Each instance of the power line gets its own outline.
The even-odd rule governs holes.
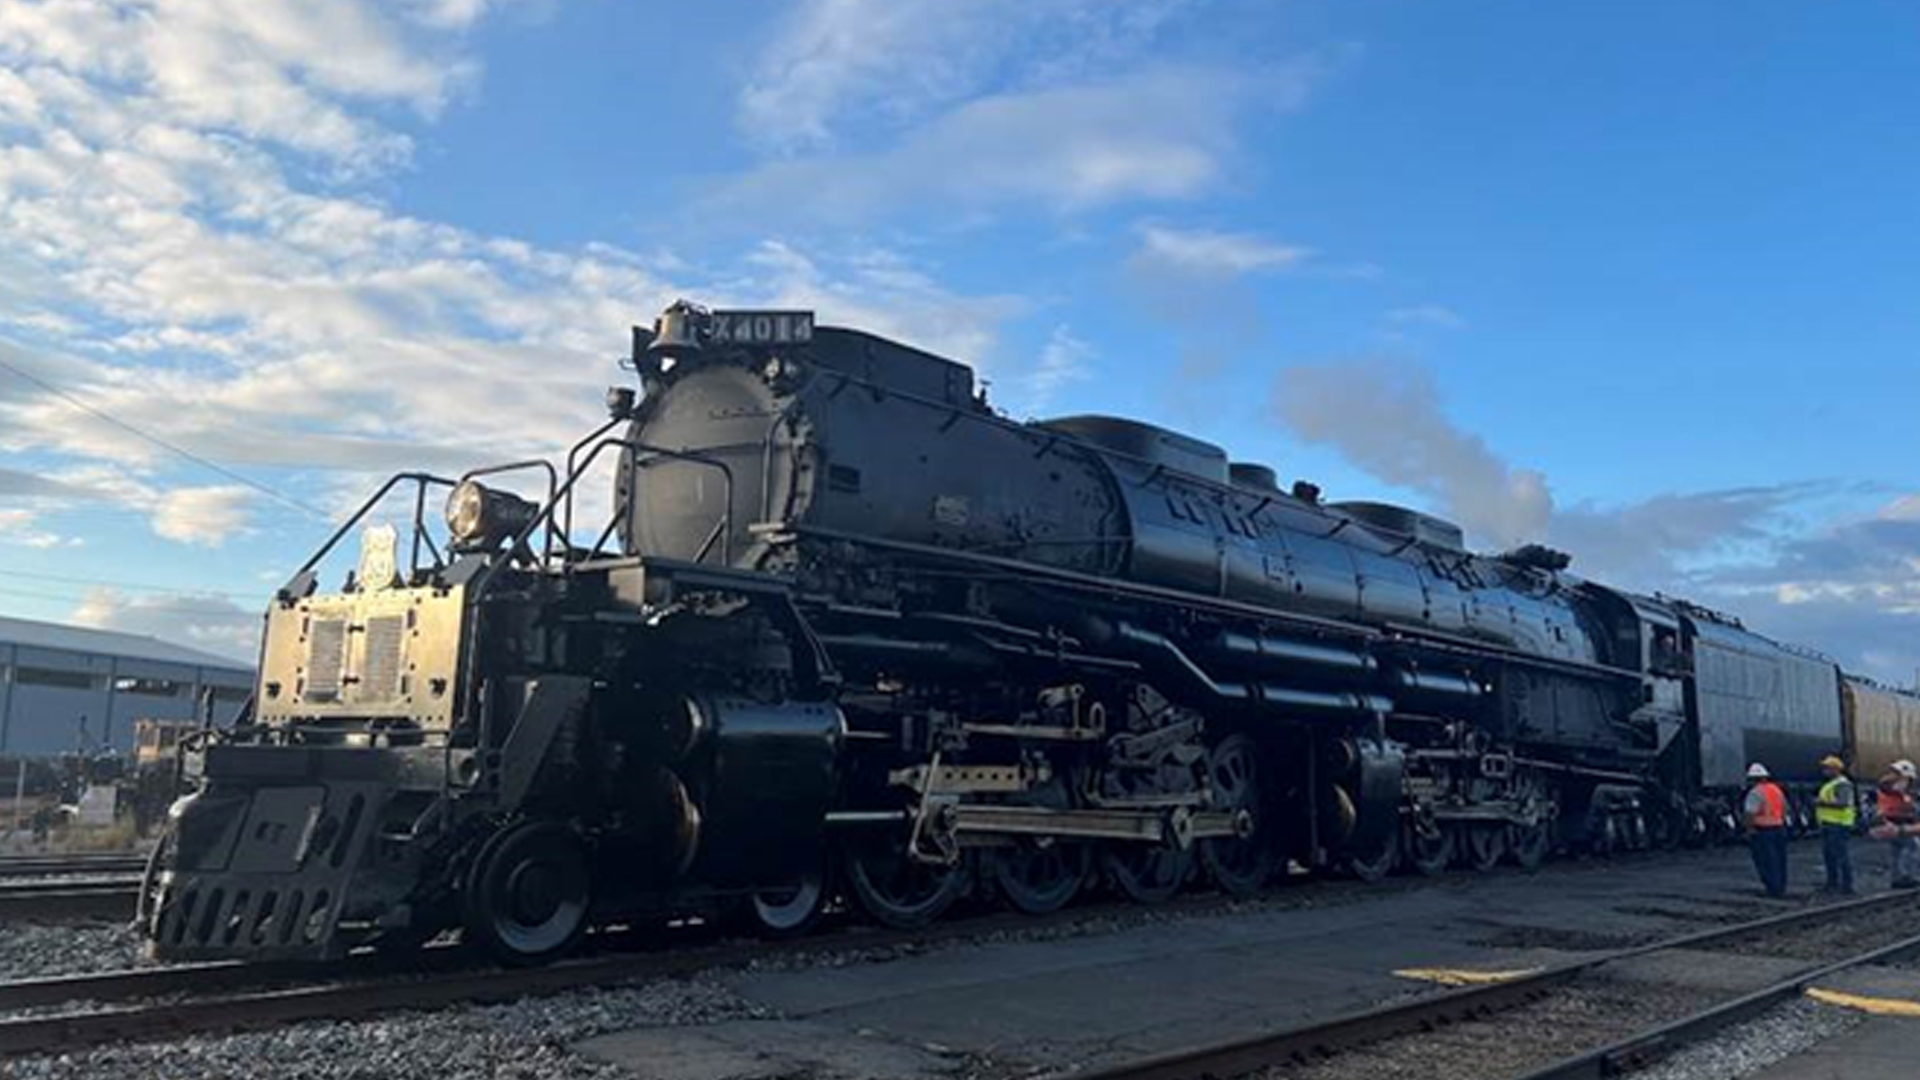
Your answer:
[[[288,507],[317,518],[326,519],[328,515],[314,507],[287,496],[267,485],[141,429],[87,403],[64,389],[1,358],[0,367],[58,397],[70,405],[148,443],[160,447],[213,472],[242,484]]]
[[[125,581],[14,570],[0,569],[0,576],[24,578],[32,580],[145,592],[151,592],[193,597],[219,596],[231,599],[262,600],[268,595],[266,591],[246,592],[209,588],[198,589],[156,585]]]
[[[258,613],[239,607],[225,609],[209,607],[188,606],[171,606],[164,610],[170,615],[195,615],[214,616],[230,618],[238,616],[249,617],[257,616]],[[84,598],[78,598],[68,595],[0,587],[0,595],[56,601],[71,603],[78,599],[84,602]]]

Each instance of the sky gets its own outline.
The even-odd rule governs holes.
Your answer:
[[[1119,412],[1195,433],[1341,497],[1399,500],[1460,522],[1478,547],[1555,543],[1594,579],[1688,596],[1887,681],[1912,682],[1920,668],[1920,207],[1918,8],[1908,4],[1638,2],[1585,5],[1415,0],[720,0],[688,5],[582,0],[0,0],[0,613],[132,630],[247,657],[266,597],[386,473],[552,454],[596,423],[632,326],[681,295],[714,305],[814,307],[822,321],[880,331],[974,364],[1010,416]]]

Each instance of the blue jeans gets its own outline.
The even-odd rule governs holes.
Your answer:
[[[1920,874],[1920,841],[1913,837],[1898,837],[1889,841],[1891,878],[1896,884],[1915,881]]]
[[[1774,897],[1784,896],[1787,889],[1788,850],[1786,829],[1779,827],[1754,829],[1750,835],[1749,840],[1754,865],[1767,894]]]
[[[1850,855],[1850,830],[1842,826],[1824,824],[1821,828],[1822,850],[1826,871],[1826,887],[1830,892],[1849,893],[1854,892],[1853,871]]]

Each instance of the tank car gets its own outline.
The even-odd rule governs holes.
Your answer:
[[[549,960],[596,924],[737,911],[777,934],[802,930],[839,894],[884,924],[920,926],[973,890],[1027,912],[1053,911],[1096,884],[1149,903],[1196,881],[1245,894],[1287,862],[1360,874],[1538,860],[1562,843],[1599,851],[1699,837],[1727,804],[1718,786],[1728,753],[1795,753],[1825,718],[1749,711],[1738,697],[1763,668],[1812,697],[1813,671],[1688,607],[1579,579],[1547,548],[1476,555],[1448,522],[1380,503],[1329,503],[1199,439],[1124,418],[1088,415],[1020,424],[990,409],[967,366],[858,330],[816,326],[809,312],[708,310],[680,303],[633,337],[637,385],[608,392],[609,418],[557,463],[522,462],[452,477],[397,475],[278,591],[267,614],[256,700],[244,719],[186,754],[195,792],[176,805],[141,917],[157,953],[172,958],[328,958],[362,946],[404,947],[455,928],[512,963]],[[615,477],[610,521],[575,520],[578,489],[609,466]],[[333,589],[319,587],[328,556],[362,525],[359,564]],[[404,491],[412,516],[399,527],[371,520]],[[427,521],[428,499],[446,495],[445,530]],[[1719,736],[1747,723],[1737,752]]]
[[[1888,687],[1858,676],[1846,675],[1841,680],[1842,706],[1845,728],[1846,756],[1856,775],[1869,780],[1885,774],[1893,763],[1900,760],[1920,761],[1920,694]]]

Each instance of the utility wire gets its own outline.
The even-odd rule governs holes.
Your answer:
[[[0,576],[23,578],[35,581],[177,595],[191,597],[221,597],[230,599],[263,600],[269,595],[265,590],[255,593],[209,588],[198,589],[175,586],[163,586],[116,580],[42,573],[31,571],[0,569]]]
[[[210,607],[174,606],[166,609],[167,613],[173,615],[198,615],[228,617],[241,616],[251,616],[257,613],[245,608],[223,609]],[[84,598],[58,594],[0,587],[0,596],[8,596],[58,601],[65,603],[71,603],[78,599],[84,601]]]
[[[265,495],[280,504],[317,518],[327,519],[328,515],[319,509],[283,494],[267,485],[141,429],[89,404],[66,390],[1,358],[0,367],[58,397],[70,405],[148,443],[159,447]]]

